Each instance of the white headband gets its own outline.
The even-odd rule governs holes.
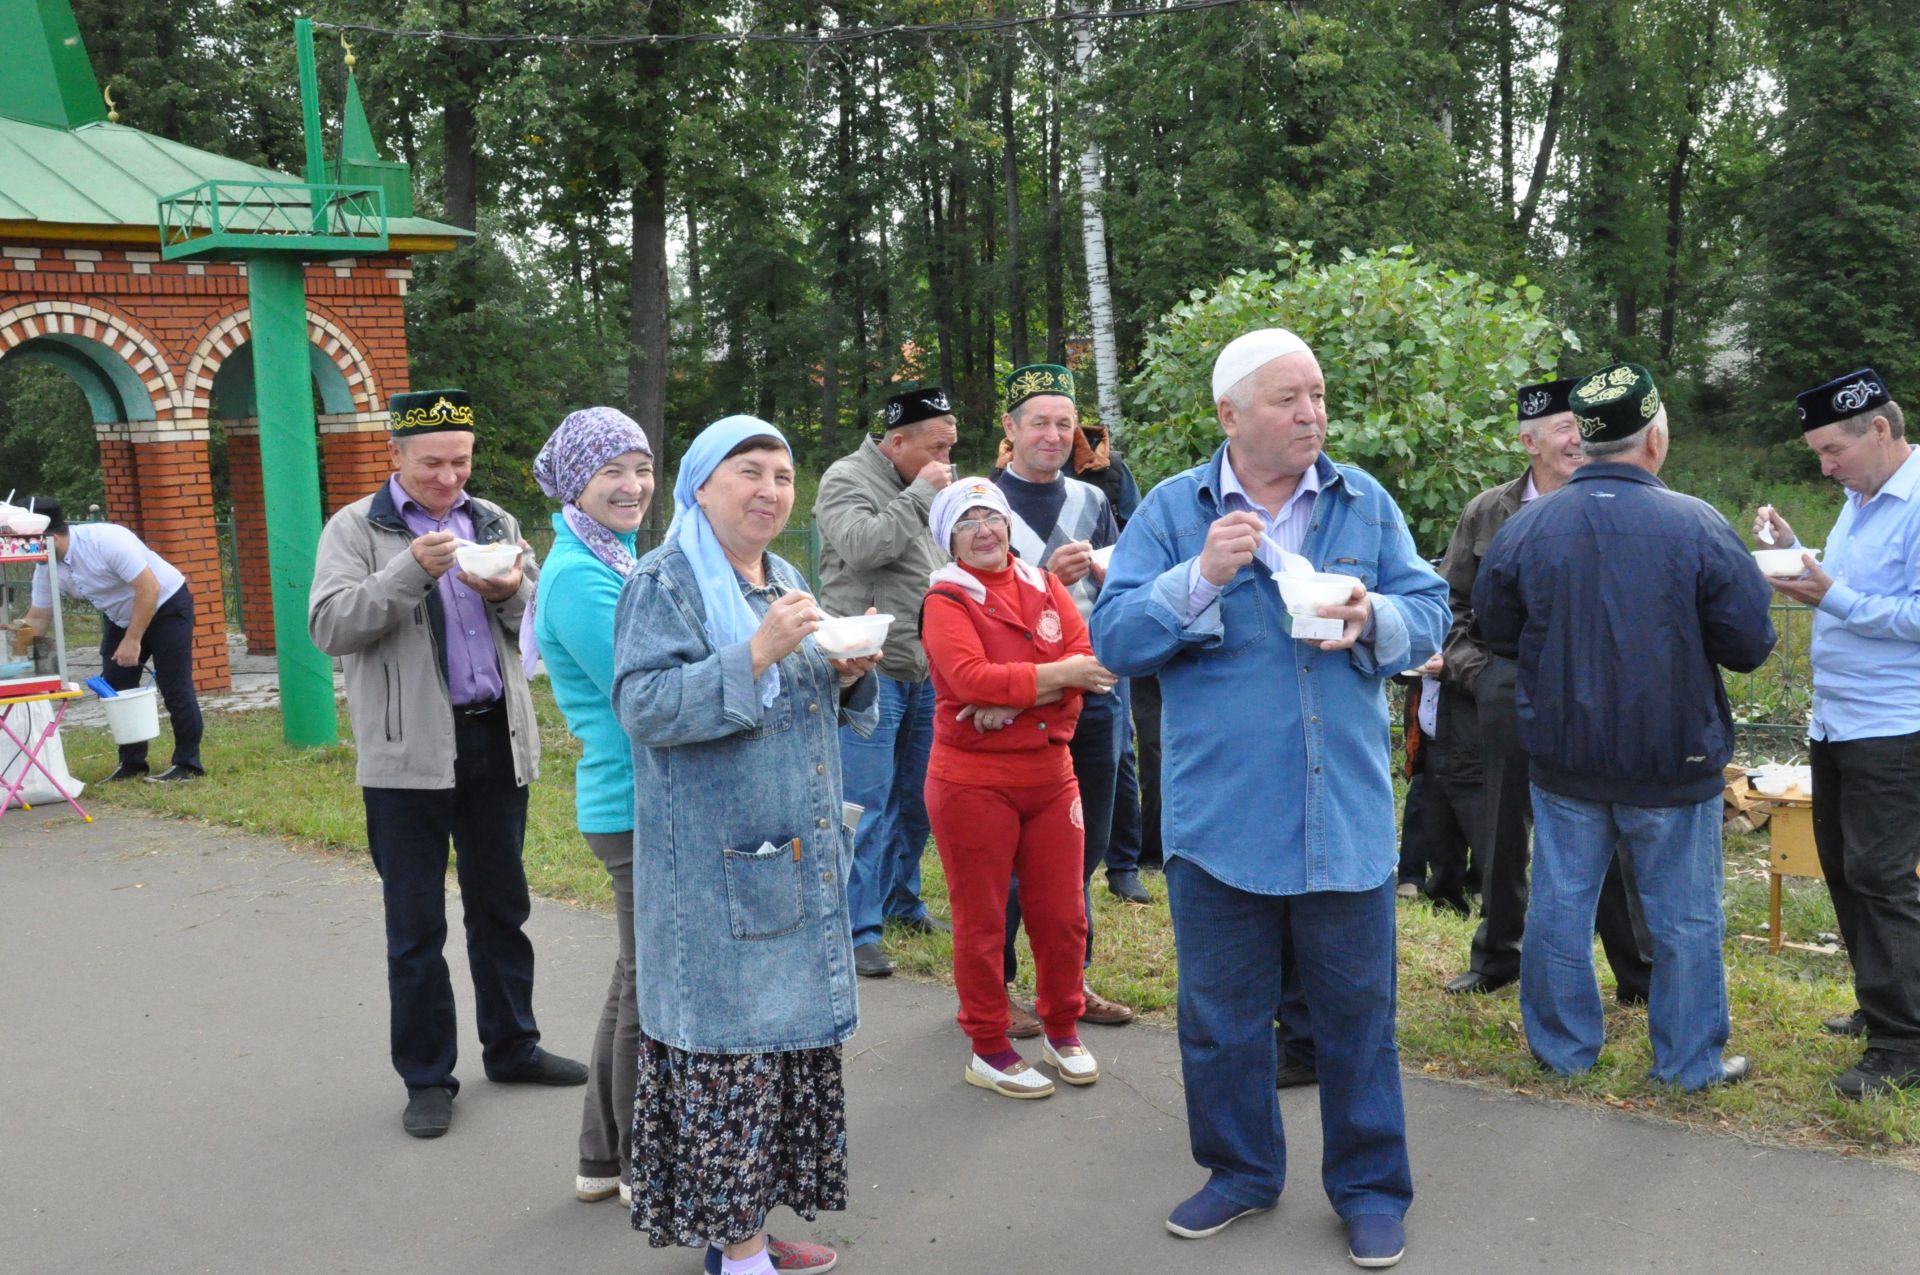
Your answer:
[[[1306,343],[1290,331],[1278,327],[1254,331],[1236,338],[1222,350],[1215,363],[1212,376],[1213,402],[1217,402],[1226,396],[1228,391],[1243,378],[1268,362],[1293,353],[1310,352]]]

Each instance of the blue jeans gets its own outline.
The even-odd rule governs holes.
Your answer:
[[[931,831],[923,793],[932,740],[935,697],[932,681],[905,682],[876,673],[879,723],[867,739],[844,727],[839,732],[844,798],[865,808],[855,832],[854,864],[846,882],[853,945],[879,942],[886,918],[913,922],[928,916],[920,895],[920,862]]]
[[[1166,865],[1179,968],[1178,1023],[1191,1147],[1214,1192],[1243,1207],[1272,1206],[1285,1186],[1286,1150],[1275,1087],[1275,1007],[1282,1002],[1282,941],[1290,938],[1307,1004],[1320,1077],[1324,1189],[1340,1218],[1376,1213],[1402,1218],[1413,1199],[1395,1028],[1396,999],[1394,879],[1363,892],[1317,892],[1293,896],[1263,896],[1226,886],[1184,858],[1174,857]]]
[[[1595,916],[1607,870],[1617,848],[1641,899],[1653,950],[1648,1015],[1654,1062],[1650,1078],[1691,1091],[1719,1081],[1730,1024],[1723,958],[1721,799],[1717,796],[1690,806],[1646,807],[1572,799],[1532,787],[1535,826],[1532,882],[1520,971],[1522,1016],[1530,1048],[1543,1063],[1563,1075],[1591,1069],[1603,1045],[1604,1021],[1592,950]]]

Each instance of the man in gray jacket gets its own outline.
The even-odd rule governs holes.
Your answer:
[[[924,803],[925,774],[933,736],[934,693],[919,636],[919,616],[930,574],[948,559],[927,528],[927,514],[934,495],[953,479],[948,455],[957,437],[956,419],[945,390],[935,386],[897,393],[887,400],[885,432],[831,465],[821,479],[812,516],[820,542],[821,604],[829,615],[862,615],[869,606],[894,617],[877,670],[879,724],[868,737],[843,727],[840,736],[845,800],[865,808],[855,832],[855,860],[847,882],[856,971],[864,977],[885,977],[893,971],[880,943],[887,918],[919,930],[949,927],[929,915],[920,896],[920,861],[931,829]]]
[[[455,851],[485,1073],[496,1082],[578,1086],[587,1080],[584,1065],[542,1051],[532,1009],[533,950],[522,929],[531,909],[522,858],[529,783],[537,776],[538,733],[516,642],[531,583],[517,561],[481,577],[455,566],[461,544],[518,546],[520,528],[502,509],[465,493],[473,452],[474,414],[464,391],[442,390],[393,396],[389,452],[396,473],[374,493],[337,511],[321,534],[310,600],[309,629],[316,646],[343,661],[373,863],[382,877],[386,924],[392,1061],[410,1093],[402,1125],[413,1137],[439,1137],[450,1125],[458,1037],[449,971],[442,954],[446,934],[445,883],[449,841]]]

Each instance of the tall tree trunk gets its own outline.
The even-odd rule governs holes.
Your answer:
[[[1562,25],[1541,135],[1527,192],[1523,199],[1515,226],[1518,237],[1523,243],[1530,234],[1549,173],[1567,87],[1572,51],[1571,17],[1567,10],[1571,3],[1562,7]]]
[[[961,388],[955,377],[955,343],[953,313],[952,274],[948,260],[948,234],[940,180],[930,174],[927,180],[928,239],[927,266],[930,299],[935,322],[941,385],[956,396]]]
[[[1709,4],[1706,13],[1706,26],[1699,59],[1687,85],[1684,116],[1677,136],[1673,158],[1667,174],[1666,275],[1663,289],[1659,333],[1661,363],[1666,369],[1673,366],[1684,242],[1684,206],[1694,140],[1702,108],[1704,78],[1713,74],[1714,54],[1719,22],[1718,4]]]
[[[703,357],[705,348],[704,296],[698,215],[690,200],[685,206],[687,262],[689,297],[694,353]]]
[[[627,54],[635,59],[636,90],[630,121],[644,142],[635,158],[641,171],[632,174],[629,346],[626,411],[643,427],[655,457],[666,457],[665,397],[669,365],[670,305],[667,262],[668,174],[668,138],[651,116],[666,98],[667,65],[659,48],[641,47]],[[679,15],[658,3],[648,10],[647,23],[653,31],[669,31]],[[663,525],[667,502],[657,501],[649,508],[648,525],[656,529]]]
[[[1048,196],[1044,273],[1046,286],[1047,361],[1064,365],[1066,357],[1065,302],[1065,278],[1067,270],[1063,224],[1063,171],[1061,136],[1061,74],[1055,58],[1048,98],[1046,157]]]
[[[630,341],[627,386],[627,411],[644,428],[654,456],[666,456],[665,402],[668,362],[667,179],[664,147],[652,148],[648,169],[632,192],[632,237]],[[650,509],[650,525],[658,526],[661,520]]]
[[[1000,90],[1000,107],[1003,149],[1003,176],[1006,204],[1006,248],[1004,257],[1008,281],[1010,359],[1015,367],[1030,363],[1025,274],[1020,232],[1020,191],[1019,142],[1015,129],[1013,106],[1013,87],[1018,45],[1009,40]]]
[[[1117,436],[1122,424],[1119,405],[1117,348],[1115,338],[1113,305],[1109,277],[1106,229],[1101,205],[1102,187],[1101,156],[1097,141],[1089,140],[1080,162],[1083,235],[1101,424]],[[1083,82],[1089,81],[1093,49],[1091,28],[1087,22],[1074,23],[1076,45],[1075,62]]]
[[[1500,144],[1500,164],[1502,184],[1502,214],[1510,223],[1514,213],[1515,183],[1515,143],[1513,45],[1514,34],[1512,13],[1508,0],[1498,0],[1499,43],[1498,64],[1498,88]]]

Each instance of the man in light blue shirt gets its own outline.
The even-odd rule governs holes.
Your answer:
[[[1290,938],[1318,1055],[1324,1147],[1322,1185],[1346,1226],[1350,1257],[1365,1266],[1392,1266],[1404,1249],[1403,1217],[1412,1197],[1394,1029],[1394,893],[1397,862],[1385,679],[1437,652],[1449,621],[1445,584],[1420,556],[1394,501],[1369,474],[1326,458],[1326,385],[1312,352],[1293,334],[1270,328],[1230,342],[1216,363],[1212,398],[1227,441],[1209,460],[1156,486],[1123,530],[1090,623],[1097,657],[1117,674],[1159,677],[1164,701],[1163,840],[1180,975],[1178,1013],[1191,1151],[1210,1179],[1166,1219],[1173,1234],[1198,1239],[1276,1203],[1285,1181],[1285,1148],[1272,1078],[1277,1067],[1272,1015],[1281,998],[1281,943]],[[1296,639],[1273,577],[1284,551],[1303,555],[1315,570],[1354,577],[1348,598],[1319,612],[1339,622],[1337,638]]]
[[[1903,413],[1876,372],[1867,367],[1798,396],[1804,439],[1819,457],[1823,473],[1847,488],[1846,502],[1826,542],[1824,566],[1805,553],[1798,577],[1769,579],[1777,592],[1817,608],[1813,631],[1814,700],[1809,730],[1815,843],[1856,978],[1857,1012],[1826,1023],[1829,1031],[1865,1035],[1869,1044],[1860,1062],[1834,1078],[1833,1086],[1847,1098],[1920,1085],[1920,802],[1920,451],[1905,440]],[[1755,524],[1756,538],[1799,549],[1793,529],[1769,507],[1761,508]]]

